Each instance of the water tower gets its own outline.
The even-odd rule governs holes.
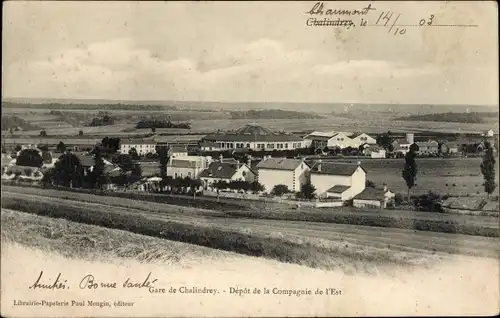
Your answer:
[[[412,133],[407,133],[406,135],[406,139],[408,143],[409,144],[413,144],[414,142],[414,134]]]

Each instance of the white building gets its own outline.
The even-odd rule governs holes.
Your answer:
[[[394,201],[395,195],[394,193],[388,190],[385,186],[383,189],[367,188],[353,198],[353,206],[360,208],[385,208]]]
[[[120,146],[120,152],[123,154],[128,154],[133,147],[137,152],[138,156],[143,156],[149,153],[153,153],[152,154],[156,153],[156,142],[155,142],[151,140],[134,139],[130,139],[128,140],[126,139],[121,141]]]
[[[406,133],[406,138],[402,139],[397,139],[395,140],[391,143],[394,148],[393,151],[396,152],[402,153],[404,155],[410,151],[410,146],[415,143],[414,142],[414,134],[412,133]]]
[[[357,148],[361,145],[366,144],[376,144],[376,140],[365,133],[356,133],[354,134],[346,132],[338,132],[332,131],[326,132],[314,131],[314,132],[304,137],[304,140],[307,141],[308,145],[311,145],[315,148],[322,148],[326,147],[331,148],[335,148],[337,147],[341,149],[348,148],[348,147]]]
[[[366,170],[360,166],[362,165],[318,161],[312,165],[310,172],[310,179],[312,184],[316,189],[316,195],[321,198],[336,198],[343,201],[351,199],[365,189],[366,175]]]
[[[290,190],[295,192],[300,191],[301,185],[306,183],[308,180],[310,167],[303,160],[297,159],[288,159],[267,157],[257,165],[258,173],[258,180],[265,188],[266,192],[270,193],[275,186],[281,184],[286,185]]]
[[[174,145],[169,147],[169,151],[168,152],[170,157],[176,157],[187,156],[188,154],[187,148],[184,146],[183,146]]]
[[[174,178],[183,178],[188,177],[192,179],[197,179],[202,171],[207,168],[212,161],[212,157],[196,156],[182,156],[178,157],[171,157],[167,164],[167,176]]]
[[[348,137],[351,139],[351,147],[355,148],[359,148],[359,146],[366,144],[371,145],[375,145],[377,140],[370,136],[365,133],[356,133]]]
[[[257,177],[256,173],[251,169],[249,165],[238,162],[222,162],[218,161],[216,162],[212,162],[207,169],[203,170],[199,176],[199,178],[203,181],[203,185],[204,189],[211,189],[211,187],[215,182],[222,181],[230,182],[233,181],[242,181],[253,182]]]
[[[200,143],[200,149],[208,151],[217,151],[244,148],[251,149],[255,151],[290,150],[300,148],[304,148],[303,139],[298,136],[288,133],[277,133],[256,124],[248,124],[233,132],[221,132],[207,135],[203,137]]]
[[[363,154],[371,157],[372,158],[386,158],[386,150],[381,147],[377,145],[365,145],[363,150]]]

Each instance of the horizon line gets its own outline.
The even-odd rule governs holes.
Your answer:
[[[9,99],[44,100],[58,100],[81,101],[96,101],[98,100],[112,102],[171,102],[180,103],[184,102],[189,103],[202,103],[241,104],[245,103],[250,104],[254,103],[257,104],[327,104],[342,104],[375,105],[410,105],[433,106],[462,106],[485,107],[497,107],[499,104],[468,104],[446,103],[415,103],[375,102],[332,102],[317,102],[285,101],[222,101],[206,100],[202,101],[196,100],[171,100],[153,99],[149,100],[129,99],[119,99],[97,98],[72,98],[50,97],[8,97],[2,96],[2,102]]]

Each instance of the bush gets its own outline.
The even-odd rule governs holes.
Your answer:
[[[289,193],[290,191],[287,185],[279,184],[274,186],[271,192],[272,195],[276,196],[280,196],[284,194]]]
[[[400,193],[396,193],[395,196],[394,200],[397,205],[401,205],[404,201],[403,195]]]

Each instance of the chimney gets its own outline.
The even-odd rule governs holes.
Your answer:
[[[361,161],[357,161],[357,165],[360,166],[361,165]]]
[[[251,166],[251,161],[252,161],[250,157],[249,157],[247,161],[247,164],[250,169]]]
[[[241,168],[240,167],[240,161],[238,160],[236,161],[237,169]]]
[[[320,172],[321,172],[321,162],[320,162],[317,167],[317,171]]]

